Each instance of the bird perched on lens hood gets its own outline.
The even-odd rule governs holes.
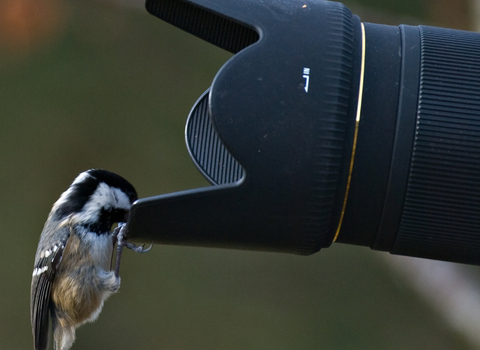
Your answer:
[[[111,271],[111,267],[116,235],[111,233],[112,224],[126,222],[131,205],[137,198],[136,190],[128,181],[116,174],[101,169],[91,169],[80,174],[54,204],[41,234],[35,258],[31,288],[31,319],[35,350],[43,350],[48,347],[49,331],[49,317],[52,323],[55,350],[68,350],[75,340],[75,329],[84,323],[95,321],[101,311],[104,301],[120,288],[120,278],[117,271]],[[117,270],[119,262],[117,255]]]

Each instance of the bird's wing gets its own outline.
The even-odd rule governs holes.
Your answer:
[[[35,350],[43,350],[47,348],[49,336],[49,306],[50,302],[51,288],[56,272],[58,265],[61,261],[64,249],[70,234],[70,229],[66,227],[61,229],[61,234],[57,236],[58,240],[49,244],[45,244],[45,242],[40,242],[41,248],[37,253],[35,264],[32,276],[31,295],[31,321],[34,340],[34,346]]]

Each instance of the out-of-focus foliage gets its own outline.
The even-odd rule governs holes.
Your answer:
[[[410,17],[420,19],[426,17],[425,1],[412,0],[396,1],[370,0],[347,0],[345,1],[339,1],[346,5],[354,7],[360,6],[384,12],[384,13],[397,16],[398,18],[405,17]]]

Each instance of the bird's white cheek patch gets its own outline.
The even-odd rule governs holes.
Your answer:
[[[129,210],[131,206],[128,196],[124,192],[117,188],[108,186],[107,184],[102,182],[97,187],[97,188],[83,208],[82,211],[74,215],[75,222],[88,222],[93,223],[99,220],[99,216],[102,209],[120,209]]]

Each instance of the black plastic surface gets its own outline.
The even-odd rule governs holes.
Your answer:
[[[222,3],[213,3],[209,5],[209,1],[190,1],[168,0],[146,0],[146,7],[149,12],[165,21],[223,49],[235,53],[252,44],[259,39],[258,33],[245,22],[241,24],[234,19],[238,17],[241,18],[243,13],[247,9],[242,6],[255,4],[242,1],[222,0]],[[237,14],[235,10],[238,9]]]
[[[480,264],[480,106],[480,34],[424,26],[420,26],[421,46],[421,69],[419,98],[412,157],[406,194],[399,231],[392,252],[397,254],[408,255],[473,264]]]
[[[390,251],[396,239],[404,203],[410,166],[417,115],[420,78],[420,59],[421,53],[420,36],[418,27],[400,25],[402,41],[401,46],[401,71],[399,84],[400,90],[394,140],[390,172],[388,178],[388,183],[383,210],[375,240],[371,245],[372,249]]]
[[[362,110],[359,126],[354,166],[351,183],[344,220],[337,242],[367,246],[371,246],[377,232],[384,204],[385,196],[390,168],[397,116],[397,109],[400,87],[398,83],[401,72],[401,62],[402,56],[398,54],[401,43],[401,34],[398,27],[384,25],[365,23],[365,29],[367,42]]]
[[[236,46],[234,42],[251,43],[226,62],[215,78],[210,91],[208,112],[218,137],[229,152],[244,169],[244,177],[237,183],[139,200],[133,207],[128,225],[129,237],[158,243],[203,245],[291,252],[301,254],[311,254],[332,242],[341,212],[352,148],[351,143],[355,121],[350,112],[355,105],[358,93],[359,60],[354,57],[355,47],[360,45],[360,22],[342,3],[315,1],[293,2],[289,0],[263,1],[250,0],[196,1],[148,0],[147,7],[152,13],[202,38],[234,52],[245,45]],[[257,41],[249,39],[252,29],[259,34]]]
[[[209,88],[198,100],[192,109],[187,120],[185,135],[187,148],[195,164],[200,171],[210,183],[216,185],[232,183],[239,181],[244,174],[243,168],[228,151],[222,143],[213,127],[208,110]]]
[[[316,0],[147,0],[147,9],[153,14],[182,29],[235,54],[217,74],[208,93],[202,96],[192,110],[186,130],[186,138],[190,153],[200,170],[215,186],[138,200],[133,206],[127,227],[129,238],[149,242],[310,254],[330,245],[339,226],[338,242],[362,245],[399,254],[476,264],[480,264],[480,92],[480,34],[431,27],[391,26],[365,23],[365,67],[361,116],[356,130],[356,118],[361,78],[362,50],[362,23],[339,3]]]

